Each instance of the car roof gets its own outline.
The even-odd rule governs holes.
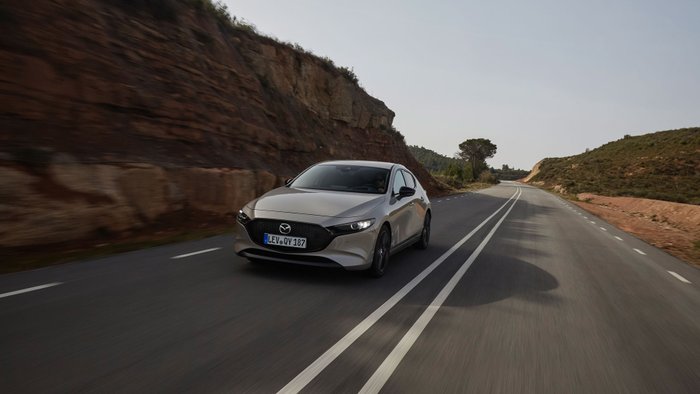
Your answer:
[[[386,169],[390,169],[397,164],[388,162],[376,161],[354,160],[340,160],[336,161],[328,161],[317,164],[322,165],[353,165],[373,167]]]

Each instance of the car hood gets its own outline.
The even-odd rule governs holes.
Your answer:
[[[383,195],[358,193],[327,191],[281,187],[269,192],[248,204],[249,208],[258,211],[266,211],[290,213],[319,216],[344,218],[359,217],[364,215],[383,201],[387,197]]]

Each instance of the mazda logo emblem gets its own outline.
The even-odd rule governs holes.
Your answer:
[[[281,223],[279,227],[279,230],[281,234],[289,234],[291,231],[291,227],[289,224],[285,223]]]

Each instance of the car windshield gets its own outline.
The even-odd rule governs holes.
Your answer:
[[[303,173],[289,185],[291,187],[324,190],[380,194],[386,193],[390,173],[389,169],[354,165],[338,165],[326,164],[312,167]]]

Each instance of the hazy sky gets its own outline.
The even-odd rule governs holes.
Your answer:
[[[526,169],[542,158],[575,154],[623,136],[700,125],[700,0],[682,1],[412,1],[250,0],[242,1],[226,0],[232,13],[255,24],[261,32],[285,41],[296,42],[320,56],[328,56],[339,65],[353,67],[363,87],[397,113],[394,123],[410,144],[421,145],[451,157],[458,149],[458,144],[468,138],[487,137],[499,146],[497,155],[488,163],[499,168],[503,163]]]

